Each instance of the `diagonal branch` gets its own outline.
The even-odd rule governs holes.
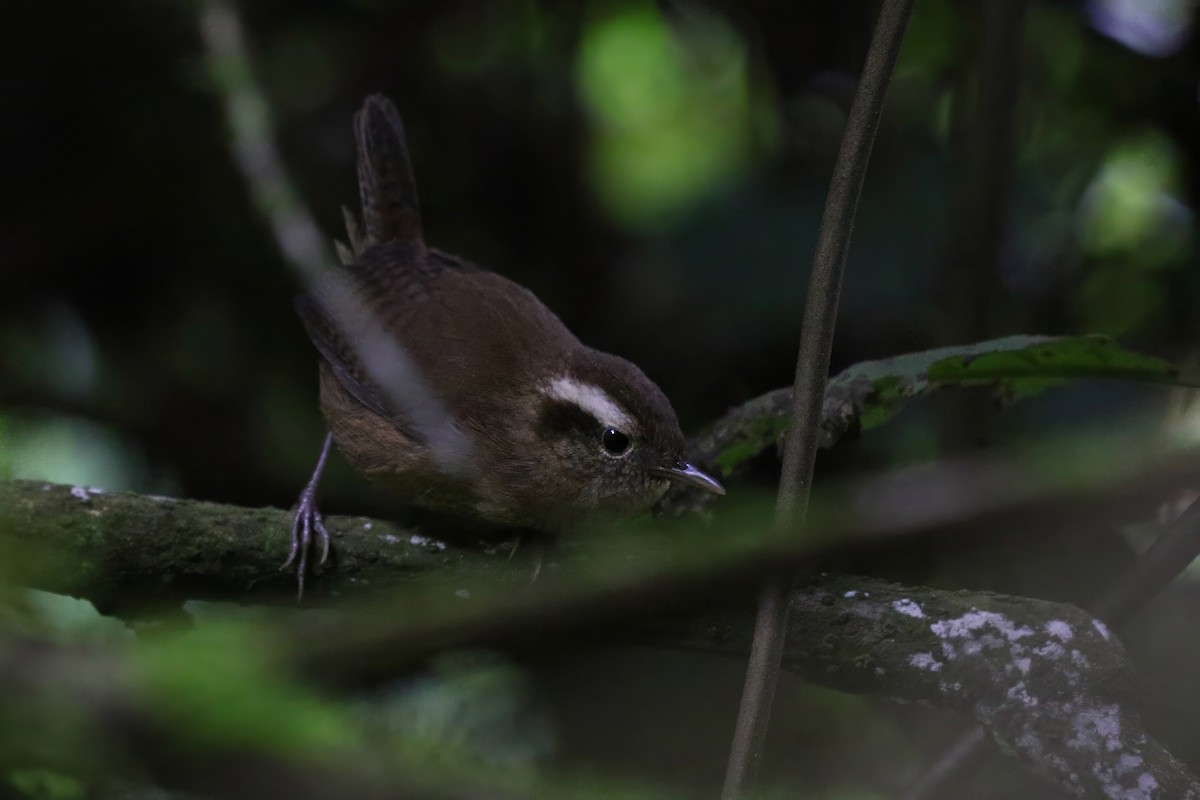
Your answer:
[[[1194,500],[1177,518],[1165,526],[1155,543],[1139,558],[1134,568],[1120,581],[1091,604],[1090,611],[1106,625],[1121,628],[1141,606],[1175,580],[1200,554],[1200,500]],[[976,726],[962,733],[952,744],[901,796],[901,800],[922,800],[947,795],[955,785],[983,763],[994,751],[984,729]]]

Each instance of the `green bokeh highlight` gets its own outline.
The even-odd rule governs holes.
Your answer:
[[[1077,233],[1082,254],[1090,262],[1072,302],[1085,328],[1114,335],[1130,334],[1161,322],[1161,311],[1168,304],[1168,273],[1186,263],[1194,244],[1194,212],[1182,202],[1179,176],[1183,170],[1182,156],[1168,137],[1153,128],[1118,140],[1107,151],[1081,200],[1077,220]]]
[[[273,753],[284,757],[326,759],[349,753],[361,744],[357,731],[335,711],[277,671],[271,660],[271,644],[253,627],[230,624],[215,624],[197,628],[186,634],[134,650],[148,706],[166,727],[199,747]]]
[[[87,421],[65,416],[20,417],[0,415],[0,477],[46,481],[83,486],[95,486],[113,490],[143,490],[149,487],[170,487],[169,479],[152,478],[147,465],[139,452],[110,429]]]
[[[744,44],[733,30],[715,18],[694,18],[684,30],[669,28],[651,5],[637,5],[592,20],[585,30],[576,67],[578,88],[593,125],[589,168],[591,182],[605,210],[618,222],[632,229],[651,229],[674,219],[703,196],[734,180],[746,166],[752,142],[753,120],[752,96]]]
[[[41,800],[81,800],[88,796],[87,788],[79,781],[69,776],[43,769],[22,769],[9,772],[6,777],[9,784],[18,793],[17,797],[34,798]],[[0,790],[4,787],[0,782]]]
[[[1169,139],[1158,131],[1147,131],[1116,143],[1106,156],[1085,196],[1080,218],[1080,236],[1084,251],[1090,255],[1114,255],[1127,257],[1133,266],[1156,267],[1174,260],[1191,242],[1191,216],[1178,199],[1178,180],[1182,167],[1179,153]]]

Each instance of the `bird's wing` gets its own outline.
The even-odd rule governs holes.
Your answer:
[[[358,351],[350,345],[347,337],[326,305],[310,292],[296,296],[294,304],[310,339],[342,387],[367,408],[389,422],[408,438],[421,443],[426,438],[412,420],[412,413],[402,408],[406,398],[410,401],[415,392],[404,392],[408,397],[394,397],[381,389],[377,381],[364,366]]]

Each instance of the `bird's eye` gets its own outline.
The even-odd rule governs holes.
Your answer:
[[[629,437],[624,433],[614,428],[610,427],[605,429],[602,435],[602,444],[605,450],[610,454],[616,456],[623,455],[629,450],[631,443]]]

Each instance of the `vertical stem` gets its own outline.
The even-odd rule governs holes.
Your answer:
[[[817,448],[818,433],[844,267],[858,202],[885,95],[915,0],[884,0],[850,112],[832,177],[820,227],[806,300],[795,375],[790,431],[784,449],[784,458],[776,509],[777,531],[782,535],[794,535],[805,520]],[[753,787],[767,730],[781,662],[788,612],[789,576],[777,575],[763,585],[750,658],[722,796],[727,800],[742,797]]]

